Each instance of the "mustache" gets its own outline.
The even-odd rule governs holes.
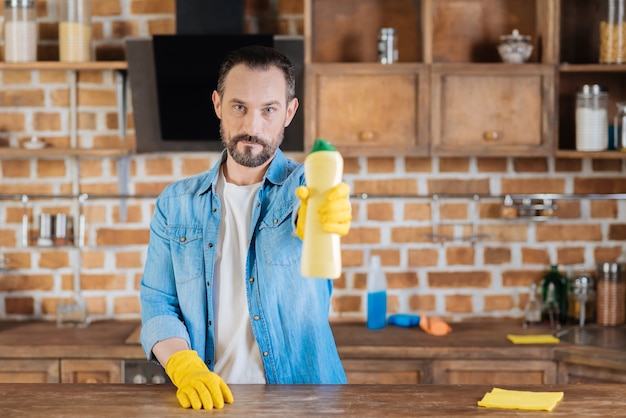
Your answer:
[[[236,136],[231,139],[233,143],[237,143],[242,141],[246,141],[257,144],[265,145],[265,141],[260,138],[261,137],[246,135],[248,134],[241,134]]]

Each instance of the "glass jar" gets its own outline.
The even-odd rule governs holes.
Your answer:
[[[600,53],[599,62],[605,64],[621,64],[626,63],[626,0],[603,0],[602,5],[600,27]]]
[[[597,299],[596,313],[597,319],[597,324],[605,326],[614,326],[624,324],[626,317],[626,283],[622,274],[622,268],[620,264],[616,263],[603,263],[598,265],[598,275],[596,295]]]
[[[5,62],[28,62],[37,60],[37,40],[38,36],[37,31],[36,12],[34,0],[5,0],[4,19]]]
[[[595,84],[591,86],[586,84],[577,94],[576,103],[576,151],[603,151],[608,149],[608,119],[607,115],[608,99],[608,93],[601,90],[599,85]]]
[[[614,141],[615,149],[618,151],[626,152],[626,128],[625,130],[626,122],[626,102],[620,102],[616,104],[618,109],[614,121]]]
[[[378,39],[378,58],[380,63],[385,64],[391,64],[398,61],[398,56],[397,41],[396,32],[394,28],[387,27],[380,29]]]
[[[91,44],[92,38],[91,15],[91,0],[58,0],[59,30],[59,53],[60,61],[69,62],[83,62],[91,60]]]

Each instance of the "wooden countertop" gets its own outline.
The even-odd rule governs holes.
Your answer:
[[[551,334],[555,331],[548,327],[522,328],[520,321],[508,320],[459,323],[451,324],[453,331],[446,336],[434,336],[427,334],[418,327],[408,328],[388,326],[380,330],[368,330],[363,323],[337,323],[332,326],[338,348],[342,358],[370,358],[374,355],[386,358],[428,358],[433,359],[442,358],[518,358],[522,356],[527,359],[550,359],[554,345],[514,345],[506,338],[507,334]]]
[[[506,334],[542,334],[555,332],[549,327],[523,329],[518,321],[510,320],[493,321],[452,324],[453,330],[450,334],[440,337],[428,335],[418,328],[405,328],[388,326],[384,329],[373,331],[366,328],[364,323],[354,322],[331,323],[341,359],[384,358],[388,359],[411,358],[438,359],[454,358],[475,359],[529,359],[587,361],[609,362],[613,368],[626,370],[626,355],[620,350],[572,345],[564,342],[547,345],[514,345],[506,339]],[[146,359],[139,342],[140,323],[136,321],[96,321],[84,328],[57,328],[55,322],[45,321],[23,322],[9,321],[0,323],[0,358],[101,358]]]
[[[135,335],[139,325],[139,321],[100,321],[94,322],[83,328],[57,328],[56,322],[45,321],[23,322],[9,321],[11,322],[0,322],[0,358],[61,358],[65,357],[86,358],[104,358],[145,359],[145,355],[139,344],[127,343],[128,336]]]
[[[498,409],[478,407],[477,402],[494,386],[476,385],[230,385],[236,402],[225,406],[223,410],[202,411],[187,410],[180,407],[175,396],[175,389],[172,385],[56,384],[0,384],[0,409],[3,417],[44,416],[49,418],[56,417],[184,417],[218,415],[232,417],[332,416],[353,417],[397,417],[420,416],[436,417],[513,416],[538,416],[542,412]],[[626,385],[615,384],[545,385],[498,386],[506,389],[540,391],[564,391],[564,398],[548,416],[552,417],[571,417],[575,416],[598,417],[621,416],[626,408]]]

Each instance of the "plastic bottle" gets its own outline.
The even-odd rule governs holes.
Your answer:
[[[333,187],[340,183],[343,173],[343,159],[341,155],[331,144],[326,141],[318,139],[304,162],[305,179],[310,192],[308,202],[302,253],[301,272],[304,277],[319,278],[339,278],[342,265],[341,259],[340,236],[334,233],[329,233],[323,230],[319,220],[318,207],[325,202],[327,192]]]
[[[385,328],[386,324],[387,302],[387,291],[386,278],[381,266],[381,261],[379,256],[372,256],[367,277],[367,328],[373,330]]]
[[[560,273],[557,265],[552,265],[549,272],[543,277],[541,285],[543,300],[543,321],[553,326],[559,326],[567,323],[568,315],[568,285],[567,278]]]

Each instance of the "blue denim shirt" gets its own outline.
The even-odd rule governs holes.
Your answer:
[[[303,278],[300,272],[302,242],[294,233],[294,218],[299,203],[294,190],[304,183],[303,165],[287,159],[279,149],[265,175],[254,205],[246,267],[246,286],[248,307],[253,333],[261,352],[267,382],[284,384],[301,383],[346,383],[345,375],[328,321],[328,316],[332,286],[332,280]],[[150,228],[150,240],[140,293],[142,312],[141,342],[148,358],[156,362],[152,349],[157,342],[174,337],[184,338],[212,370],[215,363],[215,353],[213,293],[214,265],[221,214],[221,201],[215,190],[219,167],[226,157],[224,151],[220,160],[210,171],[170,184],[158,197]]]

